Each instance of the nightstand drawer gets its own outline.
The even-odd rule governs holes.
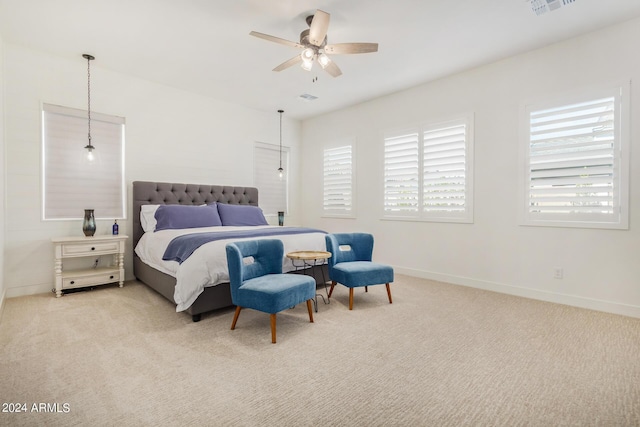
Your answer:
[[[64,277],[62,279],[62,288],[64,289],[97,285],[111,283],[120,281],[120,275],[118,271],[113,271],[111,272],[101,272],[94,274],[80,276]]]
[[[85,256],[89,256],[93,254],[110,253],[117,253],[119,249],[119,242],[114,241],[112,242],[88,242],[69,244],[62,244],[62,257]]]

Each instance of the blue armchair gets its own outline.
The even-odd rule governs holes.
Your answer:
[[[336,284],[340,283],[349,288],[349,311],[353,308],[353,291],[355,287],[365,287],[365,291],[368,292],[368,286],[385,283],[389,302],[392,303],[390,284],[394,279],[394,272],[391,266],[372,262],[372,256],[374,240],[372,234],[362,233],[338,233],[325,235],[327,249],[332,255],[328,262],[328,271],[331,283],[329,299]]]
[[[243,241],[226,244],[226,251],[230,282],[231,295],[233,304],[237,306],[230,330],[234,330],[237,321],[242,308],[250,308],[270,314],[271,324],[272,343],[276,343],[276,313],[306,301],[311,323],[313,319],[311,302],[315,296],[316,285],[314,279],[309,276],[292,274],[282,274],[283,252],[283,243],[279,240],[269,239]]]

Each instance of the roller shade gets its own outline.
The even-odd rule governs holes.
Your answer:
[[[43,103],[42,124],[43,152],[43,219],[82,219],[84,214],[84,209],[94,209],[96,218],[120,219],[125,218],[124,155],[125,123],[124,118],[92,112],[91,130],[92,142],[99,157],[99,162],[88,164],[82,161],[87,151],[83,148],[88,142],[88,134],[86,111]]]
[[[288,212],[287,198],[288,188],[288,183],[287,179],[289,170],[288,161],[289,156],[288,149],[283,146],[282,159],[282,166],[284,171],[283,178],[279,178],[278,169],[280,162],[280,154],[278,146],[271,146],[267,144],[256,144],[254,148],[254,184],[259,190],[259,204],[265,215],[277,215],[278,210]]]

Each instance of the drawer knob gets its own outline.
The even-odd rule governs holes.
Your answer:
[[[113,279],[115,277],[112,275],[111,274],[110,279]]]
[[[73,284],[76,282],[72,280],[72,281],[69,283],[73,285]]]
[[[95,250],[95,247],[92,247],[91,249],[92,251]]]

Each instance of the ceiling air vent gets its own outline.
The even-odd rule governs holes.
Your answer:
[[[319,97],[314,96],[310,94],[303,94],[299,96],[299,100],[300,99],[306,102],[310,102],[315,100]]]
[[[530,2],[532,10],[537,14],[535,15],[541,15],[558,9],[571,3],[575,2],[575,0],[526,0]]]

